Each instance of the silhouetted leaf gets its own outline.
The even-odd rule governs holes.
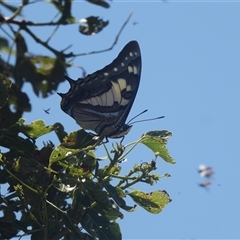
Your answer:
[[[20,89],[16,87],[16,84],[12,84],[12,86],[9,92],[9,97],[7,103],[2,108],[0,112],[0,126],[3,128],[9,128],[10,126],[15,124],[23,114],[24,112],[28,112],[31,110],[31,106],[29,102],[29,99],[26,93],[22,92]]]
[[[102,0],[86,0],[89,2],[96,5],[101,6],[105,8],[109,8],[110,6],[106,1]]]
[[[12,84],[11,80],[6,77],[5,75],[1,74],[0,75],[0,109],[5,105],[7,101],[9,96],[8,93],[10,89]]]
[[[58,122],[53,125],[54,129],[55,132],[60,142],[63,142],[64,137],[67,136],[67,132],[65,132],[64,127],[61,123]]]
[[[52,3],[56,8],[62,14],[59,20],[58,19],[58,23],[66,24],[67,23],[74,23],[76,18],[72,17],[71,13],[72,1],[66,0],[53,0],[49,2]]]
[[[90,16],[92,17],[84,18],[86,19],[81,19],[80,22],[79,30],[82,34],[87,35],[91,35],[99,33],[102,29],[108,25],[109,21],[104,21],[98,17]]]
[[[118,240],[122,239],[122,238],[119,226],[115,221],[111,222],[104,216],[100,214],[96,211],[93,209],[89,209],[85,214],[81,221],[81,223],[84,228],[88,233],[94,237],[97,237],[98,239],[113,240],[111,239]]]
[[[6,38],[0,37],[0,50],[2,50],[6,48],[7,50],[9,46],[8,41]]]

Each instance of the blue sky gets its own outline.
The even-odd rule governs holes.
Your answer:
[[[149,118],[164,115],[166,118],[156,121],[135,124],[123,142],[127,143],[136,140],[144,133],[150,130],[165,129],[172,131],[173,135],[167,145],[171,155],[176,160],[176,165],[170,165],[159,159],[157,173],[162,175],[166,173],[171,174],[171,178],[164,178],[153,186],[137,185],[138,189],[150,192],[156,189],[165,190],[170,194],[172,201],[159,215],[153,215],[138,207],[136,212],[132,213],[123,212],[125,218],[119,221],[124,239],[199,239],[240,238],[240,209],[239,205],[240,187],[239,179],[240,163],[239,151],[240,147],[240,109],[240,3],[236,1],[212,1],[207,3],[203,1],[162,1],[111,1],[111,8],[107,10],[81,1],[75,1],[73,15],[79,19],[94,15],[102,17],[106,20],[110,20],[110,25],[100,33],[94,36],[83,36],[78,33],[78,25],[72,25],[68,34],[63,27],[52,40],[52,45],[57,48],[63,49],[70,44],[74,45],[70,51],[78,53],[104,49],[111,45],[118,31],[132,10],[135,9],[133,16],[121,35],[117,44],[112,51],[100,54],[90,55],[75,59],[74,63],[85,68],[87,72],[91,73],[103,67],[112,61],[127,42],[134,39],[139,42],[142,55],[142,75],[139,90],[131,111],[129,115],[129,119],[145,109],[149,111],[140,118]],[[32,98],[33,112],[23,115],[27,123],[37,119],[45,119],[47,125],[53,124],[57,121],[61,121],[68,132],[79,129],[72,119],[60,110],[60,98],[55,92],[49,99]],[[139,145],[128,157],[128,161],[122,164],[123,172],[127,172],[134,164],[149,161],[154,157],[151,151]],[[197,173],[199,164],[205,164],[213,167],[215,172],[208,192],[197,185],[204,180]],[[68,72],[71,78],[76,79],[82,75],[81,70],[73,67]],[[28,50],[33,53],[41,53],[42,49],[31,42]],[[52,141],[58,144],[57,138],[52,134],[44,138],[40,138],[38,142],[41,147],[42,142],[52,137]],[[32,16],[31,7],[24,14],[33,17],[37,20],[43,21],[43,14]],[[68,92],[69,84],[65,82],[59,87],[58,92]],[[39,8],[47,15],[52,16],[52,12],[46,12],[46,4],[39,4]],[[41,33],[42,39],[47,38],[50,31],[37,29]],[[49,116],[43,112],[43,108],[51,108]],[[25,91],[32,92],[30,85],[26,84]],[[99,155],[104,155],[104,150],[98,149]],[[134,25],[135,20],[138,24]]]

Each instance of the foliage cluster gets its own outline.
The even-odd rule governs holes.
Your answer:
[[[24,112],[31,111],[29,95],[21,90],[25,82],[31,83],[35,94],[46,98],[57,90],[58,86],[64,79],[66,68],[71,65],[66,59],[83,55],[67,52],[68,48],[60,51],[53,48],[49,42],[58,27],[76,23],[76,19],[71,15],[72,1],[68,0],[55,0],[45,4],[54,5],[58,14],[58,19],[43,23],[38,23],[21,19],[21,14],[24,8],[31,4],[37,4],[38,1],[23,0],[19,7],[4,2],[0,2],[10,13],[10,17],[0,14],[1,29],[6,35],[0,37],[0,50],[11,56],[15,56],[15,64],[10,64],[8,60],[0,59],[0,144],[1,150],[0,155],[0,176],[1,190],[8,189],[0,195],[0,207],[2,214],[0,218],[0,239],[8,239],[18,236],[19,238],[29,235],[33,239],[121,239],[121,232],[117,219],[123,219],[123,211],[133,212],[137,205],[154,214],[159,213],[171,200],[165,190],[146,193],[131,188],[137,183],[144,183],[152,185],[162,177],[166,177],[170,174],[160,176],[152,172],[157,169],[156,158],[160,157],[168,163],[174,163],[167,150],[166,143],[172,133],[165,130],[148,132],[138,140],[127,145],[117,144],[109,151],[104,144],[103,139],[86,132],[82,129],[68,134],[64,130],[62,124],[57,122],[52,126],[46,126],[43,120],[38,120],[28,124],[21,118]],[[121,164],[129,153],[140,143],[152,150],[155,156],[153,160],[136,165],[125,176],[121,175]],[[97,17],[91,16],[80,21],[79,32],[83,34],[96,34],[108,25],[108,21],[104,21]],[[49,56],[29,55],[27,42],[23,36],[23,32],[52,53],[55,57]],[[54,144],[49,140],[42,149],[36,145],[36,139],[53,131],[58,135],[59,144]],[[55,28],[48,40],[44,41],[32,32],[32,27],[44,27],[51,26]],[[96,147],[104,147],[106,154],[106,159],[99,159],[95,154]],[[110,8],[108,2],[87,0],[89,3],[96,4],[101,7]],[[131,14],[118,33],[112,46],[104,51],[110,50],[116,43],[120,34],[130,18]],[[128,196],[137,204],[129,206],[126,202]]]

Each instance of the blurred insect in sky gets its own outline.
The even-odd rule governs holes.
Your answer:
[[[209,179],[213,176],[214,172],[212,168],[213,167],[202,165],[204,164],[200,164],[199,167],[198,172],[201,178],[202,177],[206,179],[203,183],[198,184],[200,185],[198,186],[205,188],[207,191],[208,189],[207,187],[210,185],[211,185],[211,181]]]
[[[48,109],[44,110],[46,109],[43,109],[45,113],[49,114],[51,113],[49,113],[50,109],[49,107]]]
[[[211,168],[213,167],[206,166],[202,164],[199,165],[199,169],[198,171],[201,177],[204,177],[208,178],[212,177],[212,176],[214,173],[213,169]]]

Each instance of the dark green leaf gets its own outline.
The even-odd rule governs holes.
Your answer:
[[[135,211],[135,208],[136,206],[133,207],[127,206],[125,200],[121,197],[125,196],[124,197],[126,196],[121,189],[122,188],[114,187],[113,186],[109,184],[105,184],[104,186],[111,196],[115,201],[119,207],[120,207],[129,212],[131,212]]]
[[[100,214],[96,211],[93,209],[89,209],[82,219],[81,223],[85,230],[94,237],[96,237],[100,239],[101,240],[118,240],[122,239],[122,238],[119,226],[116,222],[113,221],[111,222],[104,216]]]
[[[10,89],[12,84],[11,80],[4,75],[2,74],[0,74],[0,109],[5,105],[8,99],[9,95],[8,93]]]

